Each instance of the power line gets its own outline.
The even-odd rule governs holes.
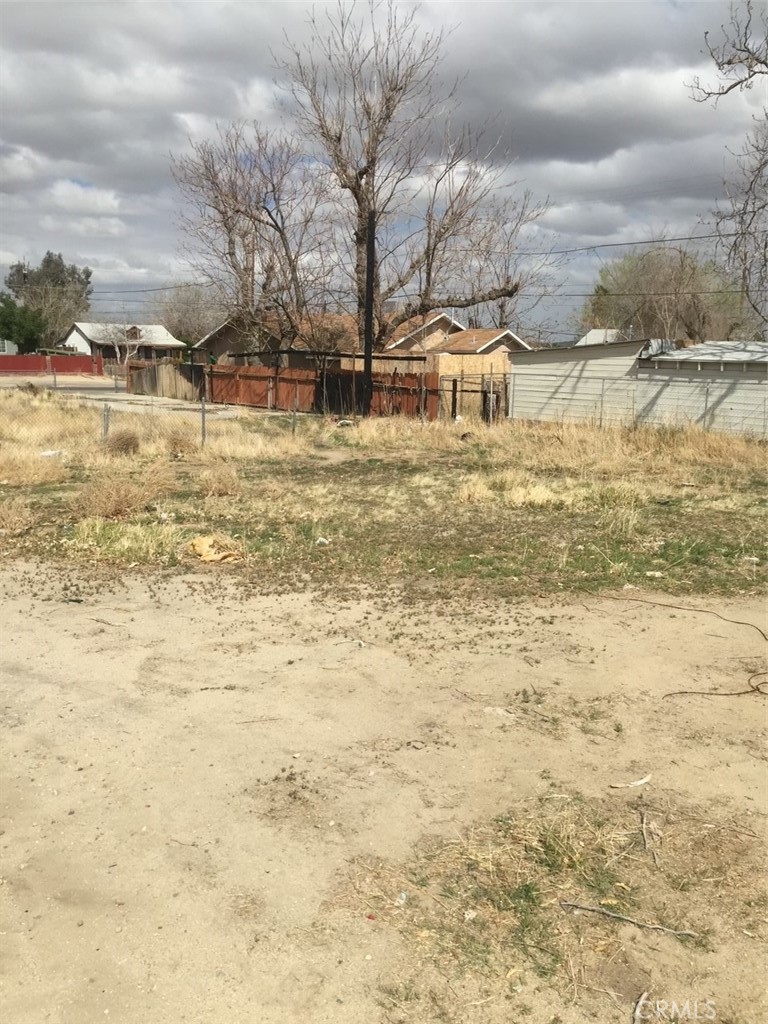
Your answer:
[[[92,290],[91,294],[107,294],[111,295],[120,294],[131,294],[138,293],[159,292],[188,287],[200,287],[204,288],[213,286],[208,282],[179,282],[165,286],[146,288],[124,289],[100,289]]]
[[[580,252],[593,251],[599,249],[639,245],[669,243],[674,242],[702,240],[716,238],[735,237],[735,233],[726,234],[712,233],[693,236],[681,236],[669,238],[648,239],[644,240],[608,243],[602,243],[593,245],[556,250],[551,250],[536,252],[515,252],[514,255],[521,256],[535,256],[569,254]],[[497,255],[502,253],[493,253]]]
[[[505,250],[488,251],[485,255],[546,256],[571,254],[581,252],[587,252],[610,248],[643,245],[672,243],[676,242],[706,240],[716,238],[736,237],[736,232],[723,234],[715,233],[665,238],[646,239],[611,243],[598,243],[591,245],[561,249],[534,251],[517,251],[510,253]],[[185,287],[211,287],[210,282],[180,282],[180,283],[148,288],[122,289],[96,289],[91,292],[92,295],[104,294],[111,295],[149,293],[155,293]],[[471,249],[457,250],[452,251],[472,253],[476,251]]]
[[[724,295],[733,296],[740,296],[742,292],[725,289],[701,290],[687,290],[683,289],[675,292],[608,292],[603,296],[599,296],[594,292],[536,292],[522,291],[518,293],[519,299],[532,298],[542,298],[552,300],[601,297],[610,298],[618,297],[649,298],[663,297],[668,298],[681,298],[691,296]],[[103,315],[124,316],[128,311],[124,309],[99,309],[93,311]],[[219,310],[220,306],[198,306],[198,310]],[[768,292],[768,289],[756,289],[761,292]],[[144,310],[136,310],[135,313],[142,314]]]

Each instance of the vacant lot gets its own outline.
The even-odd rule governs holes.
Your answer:
[[[760,1024],[768,1012],[759,973],[768,935],[764,858],[766,823],[764,554],[765,447],[699,432],[378,422],[356,426],[253,416],[212,422],[202,450],[195,417],[114,414],[104,443],[102,412],[48,394],[0,394],[1,574],[0,704],[4,752],[0,831],[2,1006],[12,1024],[311,1022],[394,1024],[574,1024],[652,1019],[657,1001],[724,1024]]]
[[[508,424],[490,430],[480,425],[379,421],[345,428],[316,418],[299,419],[293,431],[289,417],[247,416],[210,422],[206,447],[201,449],[198,419],[177,414],[138,415],[113,410],[107,442],[102,443],[103,412],[49,395],[0,394],[0,513],[5,531],[1,540],[10,554],[43,554],[91,563],[172,565],[191,560],[189,541],[197,535],[218,534],[218,547],[230,551],[240,577],[263,589],[269,586],[394,586],[415,596],[512,596],[549,591],[659,585],[675,593],[756,591],[765,572],[766,447],[760,443],[693,430],[601,430],[575,426]]]

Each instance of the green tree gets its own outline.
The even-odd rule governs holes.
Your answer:
[[[734,276],[710,260],[703,259],[689,250],[666,246],[645,250],[636,250],[605,265],[601,270],[592,295],[586,302],[580,314],[580,324],[583,329],[600,328],[616,328],[635,338],[688,339],[697,342],[708,340],[745,340],[759,337],[759,325],[753,311],[744,303],[740,283]]]
[[[91,280],[92,272],[90,268],[65,263],[62,255],[48,251],[37,268],[28,268],[21,262],[12,265],[5,279],[5,284],[14,297],[26,308],[39,314],[45,323],[43,342],[47,345],[52,345],[59,341],[73,322],[86,316],[90,308]]]
[[[45,333],[46,325],[44,320],[40,313],[16,302],[12,296],[6,293],[0,293],[0,338],[15,344],[19,352],[23,354],[35,351],[41,343]]]

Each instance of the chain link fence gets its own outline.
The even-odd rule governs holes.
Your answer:
[[[125,395],[124,389],[111,393],[107,387],[95,397],[38,383],[28,383],[0,389],[0,462],[13,462],[16,469],[22,461],[64,460],[68,463],[84,462],[101,454],[109,455],[141,453],[150,457],[163,455],[180,456],[205,451],[226,456],[228,452],[247,453],[249,441],[256,442],[257,417],[246,410],[238,410],[219,405],[213,406],[203,397],[196,402],[173,402],[146,397],[138,400]]]

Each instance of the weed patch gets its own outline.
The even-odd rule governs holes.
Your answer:
[[[400,866],[370,859],[356,862],[344,898],[345,905],[361,910],[367,907],[402,934],[414,959],[431,965],[449,985],[473,978],[485,994],[509,995],[509,979],[531,971],[564,994],[576,972],[581,978],[598,977],[603,960],[619,953],[623,941],[611,913],[646,924],[695,933],[700,945],[739,925],[745,879],[758,868],[762,850],[758,836],[724,822],[711,822],[706,843],[701,841],[701,818],[686,808],[653,807],[640,801],[633,804],[593,804],[558,794],[518,805],[492,821],[468,830],[459,839],[422,842],[409,863]],[[599,913],[574,914],[568,902],[595,908]],[[411,1003],[425,995],[418,986],[409,992]]]

